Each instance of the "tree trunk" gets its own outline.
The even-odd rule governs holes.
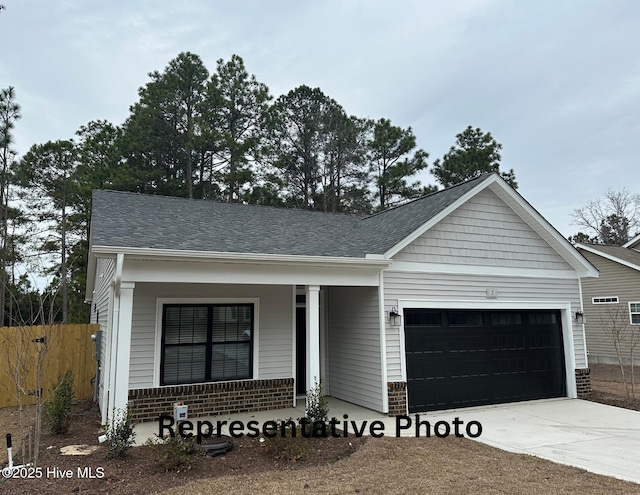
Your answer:
[[[187,157],[187,180],[188,198],[193,200],[193,165],[192,160],[193,138],[193,117],[192,113],[193,111],[191,103],[187,103],[187,136],[186,149],[185,149]]]
[[[626,395],[629,399],[630,395],[629,385],[628,383],[625,374],[623,359],[620,347],[621,343],[619,333],[617,337],[618,340],[614,340],[614,346],[618,359],[622,377],[623,382],[625,386]]]
[[[0,312],[0,326],[5,326],[6,322],[5,314],[6,310],[7,289],[6,256],[7,249],[8,217],[8,179],[7,174],[9,154],[8,153],[8,142],[3,148],[1,179],[0,182],[0,206],[1,210],[0,221]]]
[[[62,215],[61,220],[61,273],[62,307],[62,324],[67,324],[68,312],[68,294],[67,271],[66,240],[66,220],[67,216],[66,211],[66,194],[63,193]]]
[[[200,174],[200,181],[199,183],[201,187],[201,199],[205,199],[205,184],[204,180],[205,174],[205,165],[206,155],[204,151],[200,153],[200,160],[199,164]]]

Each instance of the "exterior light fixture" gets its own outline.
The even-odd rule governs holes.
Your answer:
[[[576,311],[575,314],[575,320],[577,324],[581,324],[585,323],[586,317],[582,311]]]
[[[396,308],[397,307],[392,307],[391,311],[389,313],[389,318],[391,326],[397,327],[400,326],[401,322],[401,316],[398,312]]]

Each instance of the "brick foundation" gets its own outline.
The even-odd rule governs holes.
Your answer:
[[[196,384],[129,390],[129,405],[133,421],[140,422],[157,420],[160,415],[173,415],[173,403],[183,401],[188,407],[188,415],[191,417],[238,413],[287,408],[293,407],[294,383],[293,378],[281,379],[249,380]]]
[[[590,368],[586,368],[582,369],[575,369],[576,384],[577,394],[578,398],[583,398],[589,396],[592,392],[590,376]]]
[[[388,382],[387,386],[388,388],[388,400],[389,410],[388,414],[391,416],[405,415],[407,412],[407,403],[406,382]]]

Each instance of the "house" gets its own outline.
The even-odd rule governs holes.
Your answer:
[[[617,329],[628,332],[632,327],[628,325],[640,325],[640,234],[623,246],[615,246],[584,244],[576,244],[577,249],[599,270],[600,276],[596,279],[584,279],[582,283],[583,306],[586,314],[585,331],[590,362],[609,364],[618,364],[619,360],[611,333]],[[628,342],[623,335],[620,349],[624,363],[630,363]],[[640,364],[640,345],[638,345],[633,363]]]
[[[640,251],[640,233],[637,234],[637,235],[625,244],[624,243],[623,247],[633,249],[637,251]]]
[[[146,421],[171,412],[174,401],[184,401],[193,416],[291,407],[321,376],[328,395],[383,413],[394,414],[561,396],[576,397],[588,391],[590,384],[583,326],[576,322],[575,313],[581,311],[580,278],[598,276],[594,267],[528,203],[496,174],[488,174],[374,215],[356,216],[106,191],[94,191],[86,297],[91,301],[92,321],[100,324],[99,400],[104,421],[110,412],[128,406],[135,420]]]

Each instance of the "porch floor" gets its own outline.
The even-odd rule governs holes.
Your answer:
[[[233,421],[240,421],[244,426],[250,421],[257,421],[261,430],[263,422],[286,420],[291,418],[295,420],[304,416],[305,402],[304,397],[299,397],[295,408],[291,408],[244,413],[212,416],[188,417],[187,419],[193,423],[194,433],[196,433],[197,421],[209,421],[215,426],[218,421],[227,421],[220,429],[222,435],[229,435],[228,425]],[[329,419],[335,417],[340,424],[344,421],[343,416],[348,414],[348,422],[354,421],[359,425],[364,421],[369,422],[379,420],[390,422],[394,420],[387,415],[332,397],[327,397],[329,409]],[[134,425],[135,437],[135,445],[142,445],[149,439],[156,439],[159,432],[159,421],[155,420]],[[250,433],[245,428],[244,433]],[[174,424],[174,431],[178,430]]]

